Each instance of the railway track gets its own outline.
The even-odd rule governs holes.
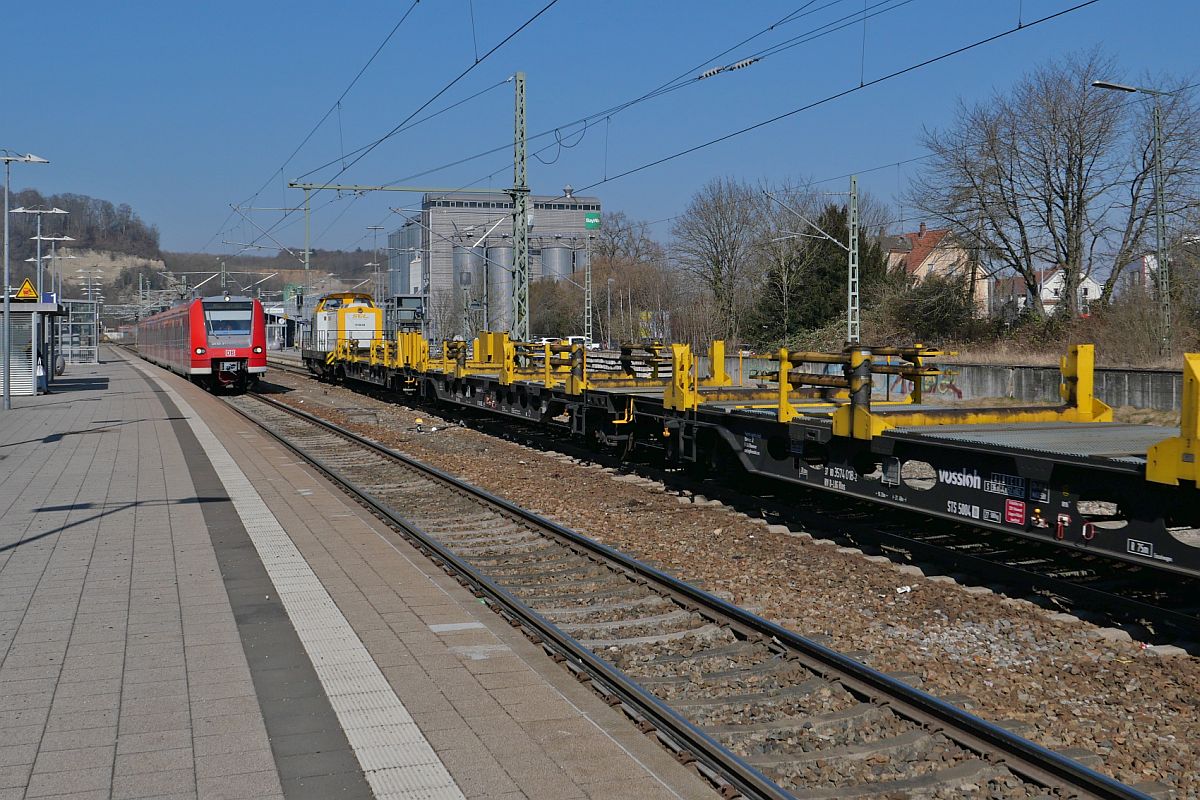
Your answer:
[[[344,487],[533,638],[595,690],[707,778],[728,797],[805,798],[903,797],[907,798],[1032,797],[1133,798],[1145,795],[908,685],[540,517],[320,419],[257,395],[247,395],[226,401]]]
[[[891,558],[896,562],[917,564],[937,573],[954,575],[966,583],[989,586],[1011,597],[1024,597],[1049,610],[1076,615],[1103,626],[1124,628],[1140,641],[1156,644],[1177,644],[1194,652],[1200,639],[1200,614],[1196,579],[1094,554],[1062,549],[1032,540],[926,517],[917,512],[896,512],[886,524],[864,503],[779,484],[777,496],[772,482],[754,481],[752,490],[744,491],[725,477],[696,478],[644,462],[630,463],[615,455],[589,450],[572,439],[510,420],[458,408],[437,408],[436,413],[453,418],[487,434],[522,443],[531,443],[616,468],[631,469],[672,488],[719,500],[740,511]],[[311,379],[315,377],[303,366],[271,364],[282,372]],[[396,396],[366,384],[359,390],[386,402]],[[805,502],[796,503],[797,491],[803,494]]]
[[[456,419],[483,433],[523,444],[533,443],[607,466],[631,470],[673,489],[720,501],[736,510],[874,554],[882,554],[899,563],[919,565],[933,574],[949,574],[968,584],[989,586],[1011,597],[1024,597],[1051,611],[1072,613],[1100,625],[1125,628],[1143,642],[1193,647],[1200,638],[1200,610],[1195,579],[1097,555],[1058,548],[1032,540],[926,517],[917,512],[892,512],[886,521],[881,521],[877,509],[859,501],[848,500],[769,481],[752,480],[748,488],[726,476],[695,477],[642,462],[632,464],[606,454],[589,451],[570,440],[528,427],[514,428],[508,420],[438,408],[437,413]]]

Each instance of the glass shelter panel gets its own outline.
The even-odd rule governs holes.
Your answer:
[[[66,313],[54,318],[57,341],[57,353],[61,355],[66,364],[98,364],[99,323],[98,302],[90,300],[67,300],[61,301]]]

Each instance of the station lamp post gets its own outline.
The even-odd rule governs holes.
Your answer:
[[[32,214],[36,216],[36,235],[30,239],[37,242],[36,251],[37,274],[36,287],[40,302],[43,289],[42,276],[42,241],[51,241],[53,237],[43,237],[42,232],[42,219],[45,214],[64,215],[70,213],[60,208],[29,208],[21,207],[14,210],[10,213]]]
[[[60,268],[56,262],[66,259],[75,259],[79,257],[72,255],[58,255],[56,251],[56,243],[62,241],[74,241],[73,237],[65,236],[54,237],[50,236],[41,236],[39,240],[51,243],[51,254],[43,257],[42,261],[49,261],[51,265],[47,268],[50,291],[57,292],[60,298],[62,294],[62,284]],[[36,263],[38,258],[27,258],[26,263]]]
[[[0,149],[0,160],[5,164],[3,243],[3,292],[3,338],[2,342],[3,354],[2,410],[11,410],[11,400],[10,341],[11,331],[9,241],[10,237],[9,226],[9,207],[11,168],[12,162],[49,164],[48,160],[29,153],[17,154],[5,149]]]
[[[1152,122],[1153,151],[1154,203],[1156,242],[1156,292],[1158,296],[1160,317],[1160,355],[1168,356],[1172,348],[1172,333],[1169,258],[1167,252],[1167,240],[1164,194],[1165,179],[1162,154],[1163,144],[1161,97],[1172,93],[1144,87],[1129,86],[1108,81],[1093,81],[1091,87],[1128,93],[1143,93],[1153,97]]]
[[[97,265],[90,268],[78,268],[76,271],[76,280],[84,283],[83,289],[87,294],[87,299],[92,300],[97,292],[97,290],[102,281],[101,277],[104,272]]]
[[[59,262],[62,260],[73,260],[80,257],[68,254],[64,255],[57,254],[56,247],[57,242],[62,241],[74,241],[73,237],[65,236],[60,237],[47,237],[47,240],[51,241],[51,253],[50,257],[51,265],[51,289],[57,293],[60,300],[63,294],[62,281],[62,267]]]
[[[36,289],[39,304],[43,299],[43,293],[42,242],[65,240],[71,237],[47,237],[42,235],[42,219],[45,214],[64,215],[70,213],[57,207],[49,208],[23,208],[13,209],[13,213],[35,214],[37,218],[36,235],[30,239],[36,241],[36,266],[37,270],[36,283]],[[50,323],[48,318],[44,328],[39,325],[38,317],[34,316],[34,340],[39,348],[49,337]]]

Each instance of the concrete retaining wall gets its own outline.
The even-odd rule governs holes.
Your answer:
[[[939,382],[952,377],[947,383],[960,391],[963,398],[1004,397],[1033,402],[1058,402],[1059,369],[1050,367],[955,364],[948,364],[943,367],[949,373],[958,373],[942,377]],[[1095,392],[1097,397],[1111,406],[1130,406],[1168,411],[1180,410],[1182,386],[1182,372],[1165,370],[1097,368],[1095,372]]]

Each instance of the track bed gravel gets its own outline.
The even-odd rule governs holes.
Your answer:
[[[925,690],[947,698],[970,698],[971,711],[1005,724],[1052,749],[1082,748],[1102,756],[1096,768],[1130,784],[1153,780],[1173,788],[1177,797],[1200,797],[1200,658],[1159,658],[1134,643],[1106,640],[1088,623],[1059,623],[1026,601],[968,593],[959,587],[902,574],[892,567],[799,538],[768,532],[764,525],[724,508],[681,503],[679,497],[635,483],[615,480],[599,467],[579,464],[447,423],[424,412],[378,401],[346,389],[275,372],[270,381],[291,390],[274,396],[395,448],[727,598],[803,635],[826,635],[836,650],[868,653],[871,666],[887,672],[912,673]]]

